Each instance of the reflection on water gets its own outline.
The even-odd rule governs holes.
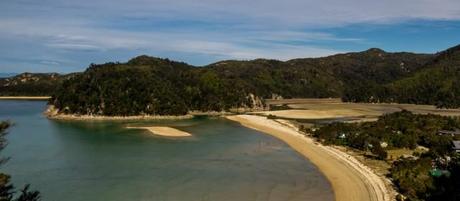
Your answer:
[[[0,119],[10,119],[17,124],[11,130],[8,139],[10,143],[2,154],[13,157],[1,170],[11,174],[16,185],[22,185],[28,182],[43,193],[44,200],[61,200],[76,201],[101,200],[122,201],[143,200],[186,201],[206,200],[227,201],[271,200],[275,201],[290,200],[333,200],[333,195],[330,185],[314,166],[282,142],[270,136],[259,133],[223,119],[208,119],[204,118],[175,121],[138,121],[121,123],[117,122],[80,122],[50,121],[42,117],[41,113],[44,108],[45,102],[11,101],[0,101]],[[123,129],[127,124],[146,125],[168,125],[192,133],[193,138],[169,138],[154,136],[143,130]]]

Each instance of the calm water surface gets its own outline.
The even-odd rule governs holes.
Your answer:
[[[329,182],[311,163],[282,142],[270,136],[243,127],[235,123],[222,119],[209,119],[205,118],[175,121],[127,122],[63,122],[51,121],[41,116],[46,103],[42,101],[0,101],[0,120],[8,119],[15,123],[8,136],[9,145],[1,154],[12,158],[0,170],[12,175],[14,184],[20,186],[30,182],[33,188],[41,191],[45,201],[145,201],[149,200],[158,201],[304,201],[333,200],[333,194]],[[145,131],[123,129],[128,125],[160,125],[165,124],[194,134],[192,138],[178,139],[152,136]]]

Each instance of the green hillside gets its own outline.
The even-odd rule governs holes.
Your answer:
[[[371,87],[365,86],[360,86],[351,90],[344,96],[344,100],[348,101],[363,102],[397,102],[402,103],[431,104],[439,107],[452,108],[456,108],[460,107],[460,46],[456,46],[445,51],[439,53],[424,66],[423,69],[410,76],[382,85],[375,85]]]

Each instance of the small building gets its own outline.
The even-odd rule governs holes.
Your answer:
[[[453,141],[453,150],[458,153],[460,153],[460,141]]]
[[[438,134],[441,135],[449,135],[453,137],[457,136],[460,137],[460,129],[455,129],[454,131],[446,130],[442,130],[438,131]]]

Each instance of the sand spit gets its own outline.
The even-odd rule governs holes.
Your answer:
[[[0,96],[0,100],[47,100],[51,98],[50,96]]]
[[[228,119],[238,122],[245,126],[271,135],[284,141],[294,149],[306,157],[319,168],[331,183],[335,194],[335,200],[340,201],[387,201],[391,200],[390,190],[386,188],[383,178],[377,175],[370,169],[348,154],[331,147],[322,145],[317,143],[312,139],[305,136],[297,131],[295,127],[285,125],[273,120],[268,119],[264,117],[252,115],[238,115],[234,116],[227,116]]]
[[[125,128],[132,129],[145,129],[149,131],[153,134],[162,136],[171,137],[187,137],[192,136],[190,133],[173,128],[169,127],[153,126],[151,127],[127,127]]]

